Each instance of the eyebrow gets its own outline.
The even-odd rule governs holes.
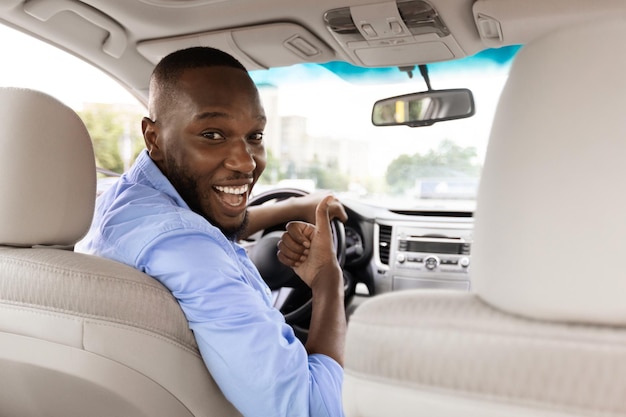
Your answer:
[[[220,112],[204,112],[194,116],[194,119],[198,120],[216,118],[232,118],[231,116],[226,113]]]
[[[211,119],[220,118],[230,119],[234,118],[230,115],[226,113],[222,112],[204,112],[195,116],[194,119],[197,120]],[[267,117],[261,114],[256,117],[257,120],[262,121],[267,121]]]

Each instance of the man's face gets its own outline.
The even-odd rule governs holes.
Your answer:
[[[144,134],[150,155],[192,210],[200,214],[220,229],[228,237],[234,239],[245,225],[249,194],[265,167],[266,159],[263,137],[266,119],[256,88],[245,71],[220,66],[186,70],[180,79],[176,99],[162,107],[169,109],[162,118],[158,114],[155,123],[144,123]]]

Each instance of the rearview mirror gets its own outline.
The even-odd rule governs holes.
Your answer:
[[[428,126],[440,121],[459,119],[472,116],[475,111],[473,96],[469,89],[450,89],[448,90],[432,90],[383,99],[378,101],[374,104],[372,115],[372,123],[377,126],[389,126],[406,125],[411,127]]]

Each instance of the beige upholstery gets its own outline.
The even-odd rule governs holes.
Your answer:
[[[0,202],[0,244],[9,245],[55,244],[64,245],[72,244],[82,237],[90,223],[93,212],[96,183],[92,145],[85,127],[76,114],[51,97],[35,91],[13,88],[3,88],[0,97],[0,188],[2,195]],[[55,131],[59,137],[51,136]]]
[[[154,279],[127,266],[108,260],[61,249],[72,245],[86,233],[92,217],[96,190],[94,157],[89,136],[77,114],[56,100],[39,92],[0,87],[0,180],[4,197],[0,201],[0,396],[0,415],[37,417],[108,416],[235,416],[240,415],[223,396],[206,370],[184,316],[173,296]]]
[[[613,416],[626,416],[626,277],[623,266],[626,230],[626,195],[623,191],[626,174],[626,42],[626,17],[616,17],[560,30],[526,45],[517,57],[498,106],[479,189],[472,252],[472,293],[408,291],[379,296],[365,303],[352,315],[348,331],[344,396],[347,416]]]

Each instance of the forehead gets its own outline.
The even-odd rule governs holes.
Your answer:
[[[198,104],[205,105],[226,105],[235,101],[246,101],[253,105],[260,106],[259,94],[256,87],[246,71],[234,68],[223,66],[215,66],[213,67],[206,67],[187,69],[182,72],[178,85],[180,94],[187,97]]]

